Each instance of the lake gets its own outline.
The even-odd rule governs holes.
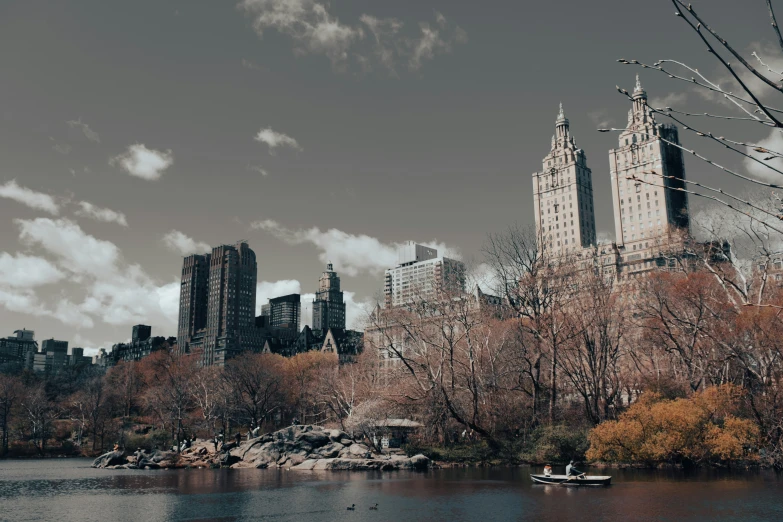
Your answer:
[[[594,474],[612,474],[614,484],[607,488],[585,488],[533,485],[529,478],[530,468],[464,468],[435,470],[428,472],[299,472],[279,470],[181,470],[161,471],[101,470],[89,468],[90,459],[0,460],[0,520],[21,521],[209,521],[267,520],[308,522],[329,520],[386,521],[417,520],[431,521],[510,520],[558,521],[563,520],[707,520],[783,520],[783,477],[771,471],[720,472],[706,469],[689,475],[678,471],[594,470]],[[378,511],[369,511],[369,505],[379,503]],[[357,504],[356,512],[345,510],[350,504]]]

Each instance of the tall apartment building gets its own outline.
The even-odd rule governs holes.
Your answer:
[[[637,76],[632,105],[628,115],[628,126],[619,136],[619,147],[609,151],[610,169],[616,237],[616,244],[627,252],[647,250],[649,254],[676,239],[676,231],[687,231],[689,226],[687,193],[675,189],[683,189],[685,176],[682,150],[671,144],[679,144],[677,127],[657,123],[646,102],[647,96]]]
[[[398,248],[398,265],[394,268],[386,270],[384,291],[385,295],[385,303],[387,308],[403,305],[408,303],[415,299],[428,298],[441,290],[459,292],[463,292],[465,285],[465,267],[462,262],[444,257],[439,257],[436,249],[417,244],[411,242]]]
[[[269,299],[268,326],[272,328],[287,329],[298,331],[301,317],[301,298],[300,294],[291,294]]]
[[[178,342],[181,350],[190,351],[197,349],[202,350],[202,362],[206,365],[217,364],[221,365],[228,359],[245,350],[260,350],[264,343],[255,324],[255,309],[257,266],[255,254],[245,241],[232,245],[223,245],[213,248],[211,254],[187,256],[183,263],[178,334]]]
[[[340,279],[333,269],[333,265],[329,263],[319,279],[319,287],[313,302],[312,315],[312,329],[326,331],[331,328],[335,328],[344,329],[346,325],[346,307],[344,300],[343,293],[340,288]]]
[[[539,248],[548,255],[559,256],[596,244],[596,232],[591,171],[587,166],[586,153],[581,149],[577,148],[569,128],[569,120],[565,117],[561,103],[556,123],[555,135],[552,137],[550,153],[543,158],[543,170],[533,174],[534,207]]]

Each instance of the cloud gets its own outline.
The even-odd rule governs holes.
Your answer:
[[[11,289],[0,287],[0,305],[11,312],[54,318],[70,326],[74,326],[78,328],[90,328],[94,326],[93,320],[73,307],[69,301],[63,301],[54,309],[50,309],[44,306],[40,301],[37,295],[32,290],[26,289]]]
[[[60,208],[53,197],[44,193],[36,192],[30,189],[17,184],[15,179],[13,179],[0,186],[0,197],[11,199],[32,208],[44,211],[54,215],[58,215]]]
[[[78,120],[70,120],[66,122],[70,128],[79,130],[88,140],[96,143],[100,143],[100,138],[97,132],[91,129],[87,123],[82,122],[81,118]]]
[[[172,230],[163,236],[162,240],[167,247],[171,250],[186,256],[193,254],[198,254],[208,252],[212,250],[210,245],[204,242],[199,242],[179,231],[175,230]]]
[[[322,263],[332,262],[337,270],[342,271],[351,277],[361,273],[378,274],[397,265],[397,251],[401,243],[383,243],[372,236],[351,234],[335,229],[323,231],[316,227],[308,229],[287,229],[271,219],[252,223],[250,228],[267,231],[282,241],[292,245],[309,243],[315,245],[320,251],[319,258]],[[459,252],[435,241],[422,243],[437,249],[440,255],[459,259]]]
[[[126,217],[123,213],[112,210],[108,208],[102,208],[85,201],[82,201],[77,204],[82,208],[76,211],[76,215],[108,223],[114,222],[124,227],[128,227]]]
[[[602,108],[588,113],[588,116],[597,128],[605,128],[612,127],[614,122],[606,108]]]
[[[0,252],[0,286],[29,289],[35,287],[55,283],[63,279],[66,275],[50,262],[44,258],[20,254],[12,255],[5,252]]]
[[[258,173],[265,177],[268,176],[268,171],[259,165],[248,165],[247,169]]]
[[[340,23],[338,19],[327,12],[327,5],[311,0],[242,0],[238,6],[253,18],[253,27],[259,36],[263,36],[263,32],[269,29],[273,29],[292,38],[296,43],[295,51],[302,54],[307,52],[326,55],[335,66],[347,60],[349,49],[353,42],[363,37],[361,30]]]
[[[273,282],[265,281],[257,283],[256,296],[256,315],[260,315],[261,311],[261,305],[268,304],[268,299],[290,294],[301,293],[301,283],[297,280],[279,280]]]
[[[72,149],[70,145],[65,144],[61,144],[55,143],[52,148],[57,152],[61,154],[65,155],[69,154]]]
[[[302,284],[297,280],[281,280],[273,282],[265,281],[257,284],[256,316],[261,314],[261,305],[268,304],[268,299],[290,294],[301,294],[300,302],[301,306],[301,327],[308,325],[312,327],[312,304],[315,297],[315,293],[302,293]],[[350,329],[363,328],[367,317],[367,311],[372,309],[374,303],[371,299],[359,300],[354,292],[344,290],[344,301],[346,305],[346,326]]]
[[[118,165],[127,172],[132,175],[147,180],[155,180],[160,179],[164,171],[172,165],[174,161],[171,150],[163,151],[148,148],[143,144],[135,144],[128,147],[126,152],[110,159],[110,165]]]
[[[370,14],[362,14],[355,25],[341,23],[336,17],[329,13],[329,5],[315,0],[242,0],[238,7],[252,18],[254,31],[261,37],[265,31],[272,29],[291,38],[295,44],[294,51],[298,54],[312,54],[323,55],[329,58],[335,70],[347,70],[348,57],[353,56],[363,70],[372,70],[371,57],[395,75],[397,61],[407,62],[410,69],[418,70],[424,61],[431,59],[437,54],[450,51],[454,44],[467,41],[467,33],[458,26],[449,24],[441,13],[435,12],[435,26],[420,22],[418,35],[403,35],[403,22],[395,18],[379,18]],[[365,38],[367,32],[371,37]]]
[[[783,176],[777,172],[766,166],[748,158],[743,159],[743,165],[751,176],[762,181],[771,182],[779,184],[783,183]],[[756,142],[760,147],[780,153],[783,153],[783,136],[779,129],[773,129],[770,133],[768,137]],[[764,163],[774,167],[779,170],[783,170],[783,160],[776,157],[768,161],[763,160],[771,154],[756,152],[753,147],[748,147],[746,152]]]
[[[437,53],[446,53],[450,52],[454,43],[464,43],[467,39],[467,33],[459,27],[455,28],[451,37],[444,37],[443,33],[448,27],[445,17],[440,13],[436,11],[436,27],[432,27],[426,22],[419,23],[420,33],[418,40],[414,42],[413,48],[408,65],[411,70],[416,70],[420,69],[424,61],[433,59]]]
[[[274,149],[278,147],[290,147],[298,150],[302,150],[302,148],[295,139],[285,134],[274,131],[271,127],[259,130],[254,139],[259,142],[267,144],[269,147],[270,154],[274,154]]]
[[[654,108],[663,108],[670,107],[677,108],[686,102],[688,95],[684,92],[672,92],[662,97],[654,97],[649,101],[649,105]]]
[[[251,70],[264,70],[259,66],[253,62],[242,57],[241,62],[242,67]]]

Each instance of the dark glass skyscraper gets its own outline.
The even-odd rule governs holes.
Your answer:
[[[255,310],[257,271],[256,256],[245,241],[234,245],[223,245],[213,248],[211,254],[190,256],[184,259],[183,265],[178,336],[178,342],[181,350],[192,351],[199,348],[202,352],[202,360],[205,365],[220,364],[245,350],[259,351],[264,343],[255,324]]]

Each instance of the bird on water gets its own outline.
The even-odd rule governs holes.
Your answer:
[[[355,504],[350,505],[352,506],[345,508],[348,510],[355,510]]]
[[[378,510],[378,504],[377,502],[374,506],[370,506],[369,509],[372,510]]]

